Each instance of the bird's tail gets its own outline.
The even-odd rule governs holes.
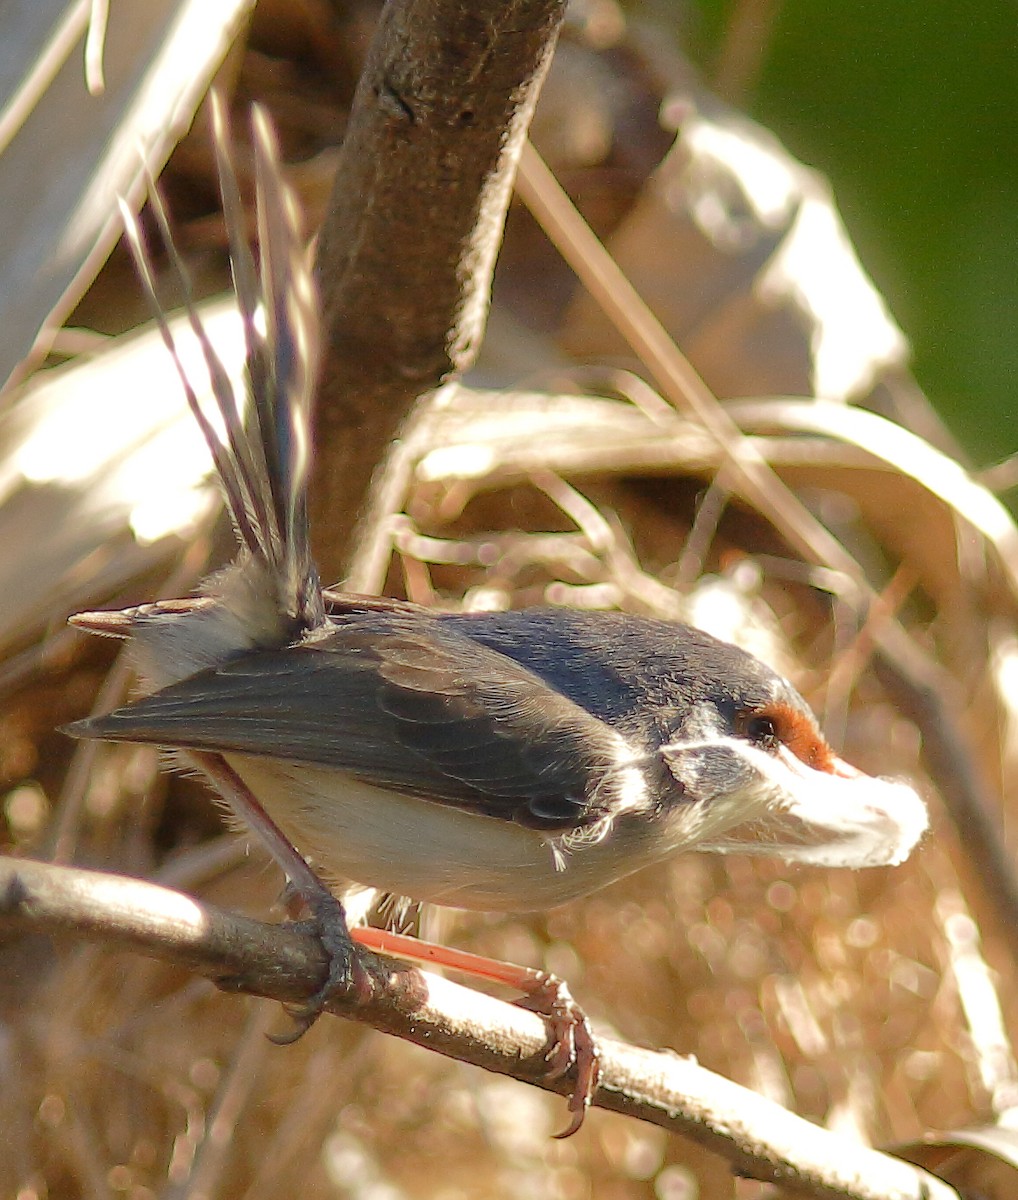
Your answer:
[[[244,212],[231,153],[225,108],[219,97],[212,96],[213,130],[233,275],[246,352],[245,371],[249,404],[240,405],[229,373],[212,344],[192,300],[187,272],[173,241],[168,218],[155,188],[151,189],[151,204],[176,282],[183,294],[191,329],[201,348],[213,396],[212,412],[207,412],[188,376],[156,292],[151,264],[135,216],[123,207],[127,238],[164,340],[179,373],[188,403],[207,441],[242,549],[238,562],[209,582],[210,598],[198,625],[209,624],[217,598],[237,629],[221,629],[225,653],[251,645],[282,644],[324,620],[321,588],[310,548],[306,496],[310,460],[309,423],[318,356],[317,303],[306,250],[299,236],[296,201],[282,178],[275,141],[265,113],[256,107],[252,116],[259,252],[257,265],[247,242]],[[132,633],[139,634],[147,615],[139,608]],[[99,626],[83,614],[75,623],[94,628]],[[153,606],[146,606],[148,617],[159,620]],[[174,641],[188,640],[178,628]]]

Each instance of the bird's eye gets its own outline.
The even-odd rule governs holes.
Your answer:
[[[745,736],[753,743],[766,750],[775,750],[781,742],[775,721],[771,717],[762,715],[755,715],[747,718],[744,727]]]

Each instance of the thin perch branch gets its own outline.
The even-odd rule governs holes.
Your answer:
[[[199,972],[227,990],[247,992],[294,1003],[313,995],[326,977],[327,959],[315,936],[302,926],[277,926],[235,915],[163,887],[125,877],[12,859],[0,859],[0,933],[61,933],[121,946]],[[602,1075],[594,1105],[645,1120],[691,1138],[724,1157],[740,1175],[777,1183],[795,1192],[828,1200],[958,1200],[952,1188],[908,1164],[838,1137],[677,1055],[640,1049],[617,1041],[602,1038]],[[568,1079],[544,1079],[548,1032],[541,1016],[418,970],[364,953],[372,995],[364,1002],[338,1000],[332,1011],[456,1059],[566,1094],[572,1087]]]

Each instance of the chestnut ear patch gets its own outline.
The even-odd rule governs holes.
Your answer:
[[[756,742],[764,741],[767,735],[786,747],[802,762],[813,769],[831,774],[835,772],[836,757],[818,729],[810,715],[786,703],[776,702],[761,708],[753,709],[741,715],[740,733]]]

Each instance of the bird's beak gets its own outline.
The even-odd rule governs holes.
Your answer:
[[[898,864],[907,858],[929,825],[924,801],[906,783],[868,776],[836,756],[823,771],[806,765],[784,746],[772,754],[744,744],[739,749],[746,769],[741,796],[714,797],[710,805],[721,803],[733,818],[741,806],[747,819],[733,821],[721,833],[706,835],[697,848],[719,851],[773,855],[789,861],[833,867],[866,867]]]

